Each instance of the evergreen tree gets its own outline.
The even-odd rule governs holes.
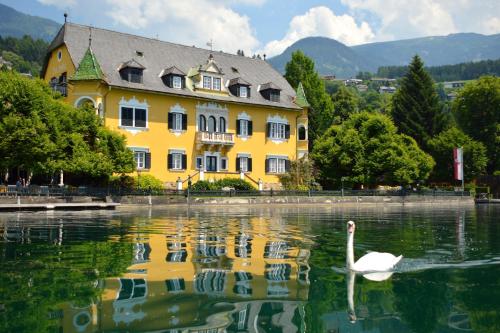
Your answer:
[[[431,138],[440,133],[444,126],[444,118],[440,109],[439,97],[434,86],[434,82],[430,76],[425,70],[422,61],[418,55],[413,57],[408,71],[401,81],[401,86],[392,99],[392,116],[394,121],[400,132],[413,137],[421,147],[427,147],[427,143]]]
[[[311,110],[309,114],[309,144],[312,145],[317,136],[332,125],[334,118],[333,112],[334,108],[332,101],[325,89],[324,82],[320,78],[314,67],[314,62],[301,51],[299,50],[292,53],[292,58],[286,65],[286,70],[285,77],[293,88],[296,89],[299,83],[302,82],[307,100],[311,106]]]

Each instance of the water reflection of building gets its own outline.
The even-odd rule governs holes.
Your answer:
[[[84,329],[78,328],[78,332],[109,331],[147,331],[187,332],[258,331],[260,327],[266,331],[273,328],[286,332],[302,331],[304,316],[303,301],[307,300],[308,290],[308,265],[309,249],[300,248],[300,240],[284,241],[277,230],[269,230],[269,221],[254,220],[230,225],[224,230],[198,226],[199,221],[161,221],[162,224],[175,225],[162,234],[137,234],[131,245],[134,249],[133,263],[122,277],[104,280],[102,299],[98,305],[85,310],[98,319],[89,322]],[[79,312],[72,308],[67,315],[75,317]],[[78,327],[68,322],[73,328],[64,331],[73,331]]]

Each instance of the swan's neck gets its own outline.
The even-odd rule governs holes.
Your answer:
[[[353,248],[354,236],[354,232],[350,233],[348,233],[347,247],[346,260],[346,264],[348,269],[352,269],[354,266],[354,253]]]

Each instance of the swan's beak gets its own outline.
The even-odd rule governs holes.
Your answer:
[[[353,233],[355,228],[355,225],[353,221],[350,221],[346,224],[348,224],[348,228],[347,229],[348,233]]]

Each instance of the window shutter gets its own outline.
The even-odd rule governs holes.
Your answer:
[[[149,152],[145,153],[145,169],[151,169],[151,154],[152,153]]]
[[[173,129],[173,115],[170,111],[168,114],[168,129]]]
[[[241,134],[241,128],[240,121],[238,118],[236,121],[236,134],[239,135]]]
[[[265,172],[268,173],[269,173],[269,159],[266,159],[265,162]]]
[[[247,167],[249,172],[253,171],[252,170],[252,158],[247,158]]]
[[[253,135],[253,123],[252,121],[248,121],[248,135],[251,136]]]
[[[240,171],[241,167],[240,166],[240,158],[237,157],[236,160],[236,171]]]
[[[172,154],[168,154],[168,169],[172,169],[173,167],[173,156]]]
[[[186,86],[186,82],[185,84],[186,81],[184,76],[182,76],[181,79],[181,87],[183,90]]]
[[[187,169],[187,156],[186,154],[182,154],[182,169],[185,170]]]
[[[182,114],[182,130],[187,130],[187,114]]]
[[[288,172],[290,171],[290,160],[285,160],[285,171]]]
[[[271,128],[271,123],[268,122],[266,125],[266,135],[269,139],[271,132],[270,134],[271,130],[270,132]]]
[[[250,98],[251,96],[251,90],[249,85],[247,88],[247,98]]]
[[[290,126],[291,125],[287,124],[285,126],[285,138],[288,139],[290,138]]]

